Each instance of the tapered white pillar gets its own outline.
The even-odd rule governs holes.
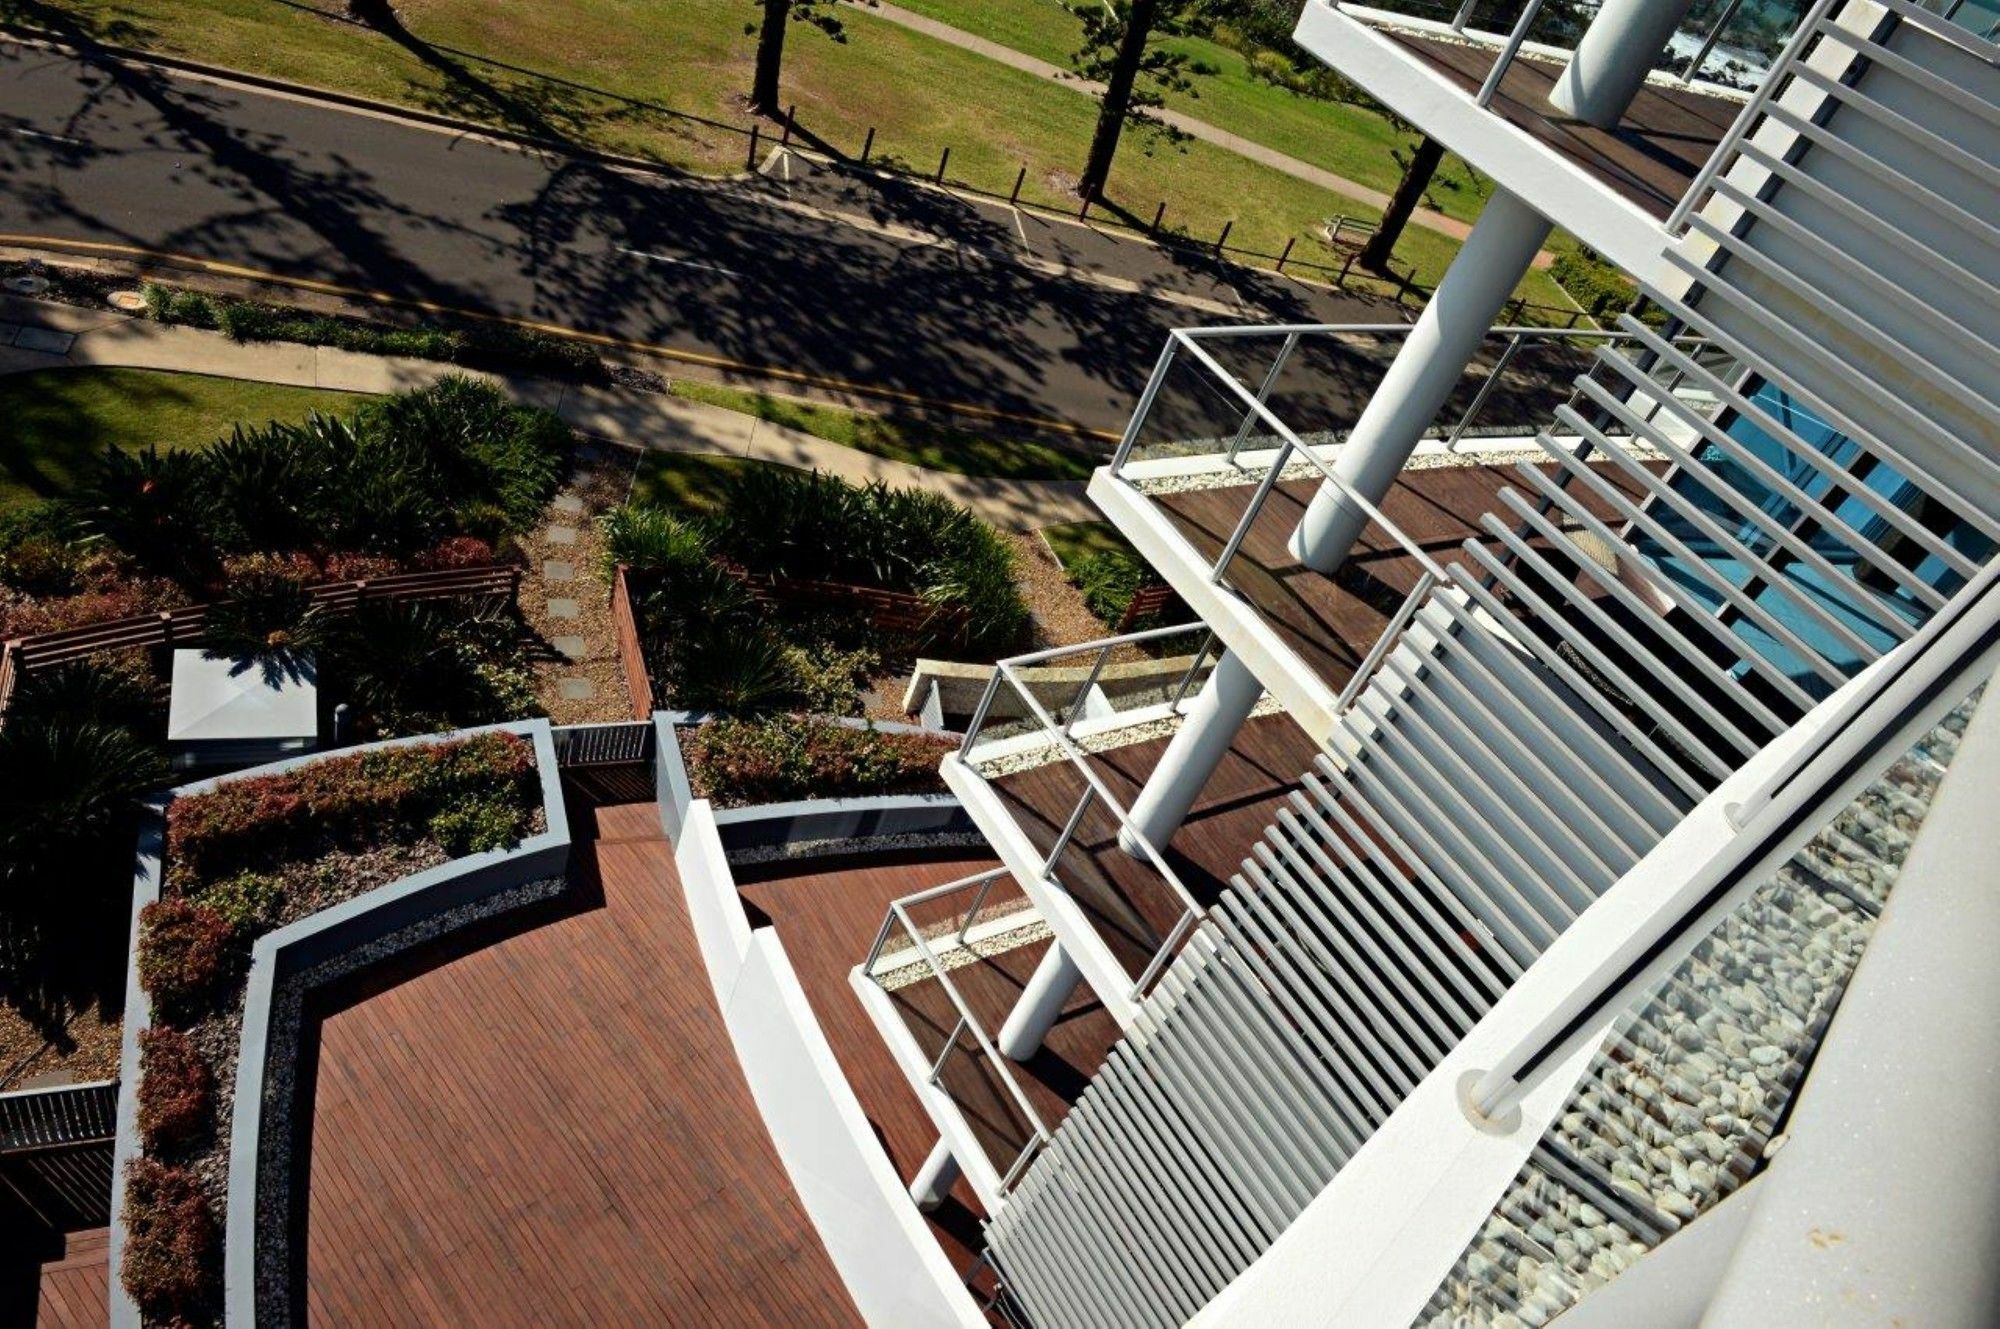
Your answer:
[[[1474,355],[1549,234],[1551,223],[1510,192],[1496,189],[1339,453],[1333,469],[1336,476],[1377,505],[1386,496],[1416,446],[1457,387]],[[1322,486],[1291,539],[1291,552],[1304,566],[1326,574],[1335,570],[1368,523],[1366,512],[1330,484]]]
[[[1188,814],[1262,694],[1262,685],[1233,651],[1222,654],[1203,687],[1189,705],[1181,725],[1130,810],[1132,823],[1161,854]],[[1120,847],[1137,858],[1145,855],[1140,841],[1128,826],[1120,829]]]
[[[1692,0],[1605,0],[1551,91],[1548,101],[1563,113],[1604,129],[1615,126],[1641,87],[1659,55],[1672,38]]]
[[[1052,942],[1000,1030],[996,1046],[1003,1054],[1016,1060],[1026,1060],[1037,1052],[1081,979],[1081,971],[1059,942]]]
[[[940,1138],[919,1168],[909,1187],[909,1192],[919,1209],[928,1212],[944,1204],[963,1171],[946,1141]]]

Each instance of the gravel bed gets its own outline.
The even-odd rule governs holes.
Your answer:
[[[922,849],[967,848],[986,850],[988,846],[983,836],[976,832],[910,832],[866,837],[833,838],[796,841],[781,845],[758,846],[725,850],[725,858],[732,866],[795,861],[866,853],[873,854]]]
[[[520,540],[529,562],[518,595],[522,615],[531,629],[546,643],[562,636],[581,636],[586,648],[582,659],[570,661],[553,652],[533,665],[537,702],[557,725],[631,720],[631,707],[610,606],[608,585],[597,572],[603,547],[597,518],[625,501],[637,453],[587,445],[579,449],[575,469],[558,496],[581,501],[583,512],[563,512],[552,504],[537,529]],[[545,561],[569,562],[576,572],[571,580],[554,584],[544,578]],[[593,686],[588,698],[565,698],[559,686],[562,680],[582,678]],[[557,618],[548,611],[551,598],[571,601],[577,610],[575,617]],[[572,544],[554,544],[547,539],[551,528],[567,528],[575,533]]]

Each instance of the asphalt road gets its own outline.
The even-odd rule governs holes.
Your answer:
[[[1051,223],[905,186],[889,191],[829,174],[790,185],[792,203],[826,203],[958,238],[959,245],[923,244],[776,205],[784,185],[645,176],[116,63],[86,63],[51,51],[0,50],[0,233],[122,245],[621,337],[698,355],[1099,430],[1120,429],[1170,327],[1192,323],[1385,320],[1383,311],[1285,280]],[[1038,259],[1087,265],[1142,284],[1140,293],[1047,274],[1012,260],[1024,247]],[[1159,299],[1161,290],[1194,294],[1243,313],[1226,318]],[[1348,400],[1361,379],[1340,374],[1327,391]]]

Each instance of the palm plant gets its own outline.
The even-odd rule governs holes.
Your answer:
[[[212,498],[204,466],[195,454],[149,447],[134,454],[108,447],[84,485],[78,504],[84,524],[149,567],[193,585],[203,580],[213,571]]]
[[[325,643],[331,619],[313,599],[302,580],[289,571],[257,568],[238,576],[228,587],[228,597],[210,607],[202,631],[207,651],[211,656],[267,662],[297,658]]]

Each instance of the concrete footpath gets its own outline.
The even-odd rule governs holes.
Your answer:
[[[1098,518],[1081,481],[1025,481],[954,474],[875,456],[725,408],[662,394],[486,373],[428,360],[374,356],[287,343],[236,343],[216,332],[160,325],[146,318],[46,301],[0,297],[0,373],[67,367],[117,367],[194,373],[258,382],[376,394],[424,386],[449,373],[467,374],[501,384],[521,400],[553,410],[582,435],[643,450],[746,458],[832,474],[861,484],[878,479],[891,486],[927,489],[958,501],[1003,530],[1024,531],[1051,524]]]

